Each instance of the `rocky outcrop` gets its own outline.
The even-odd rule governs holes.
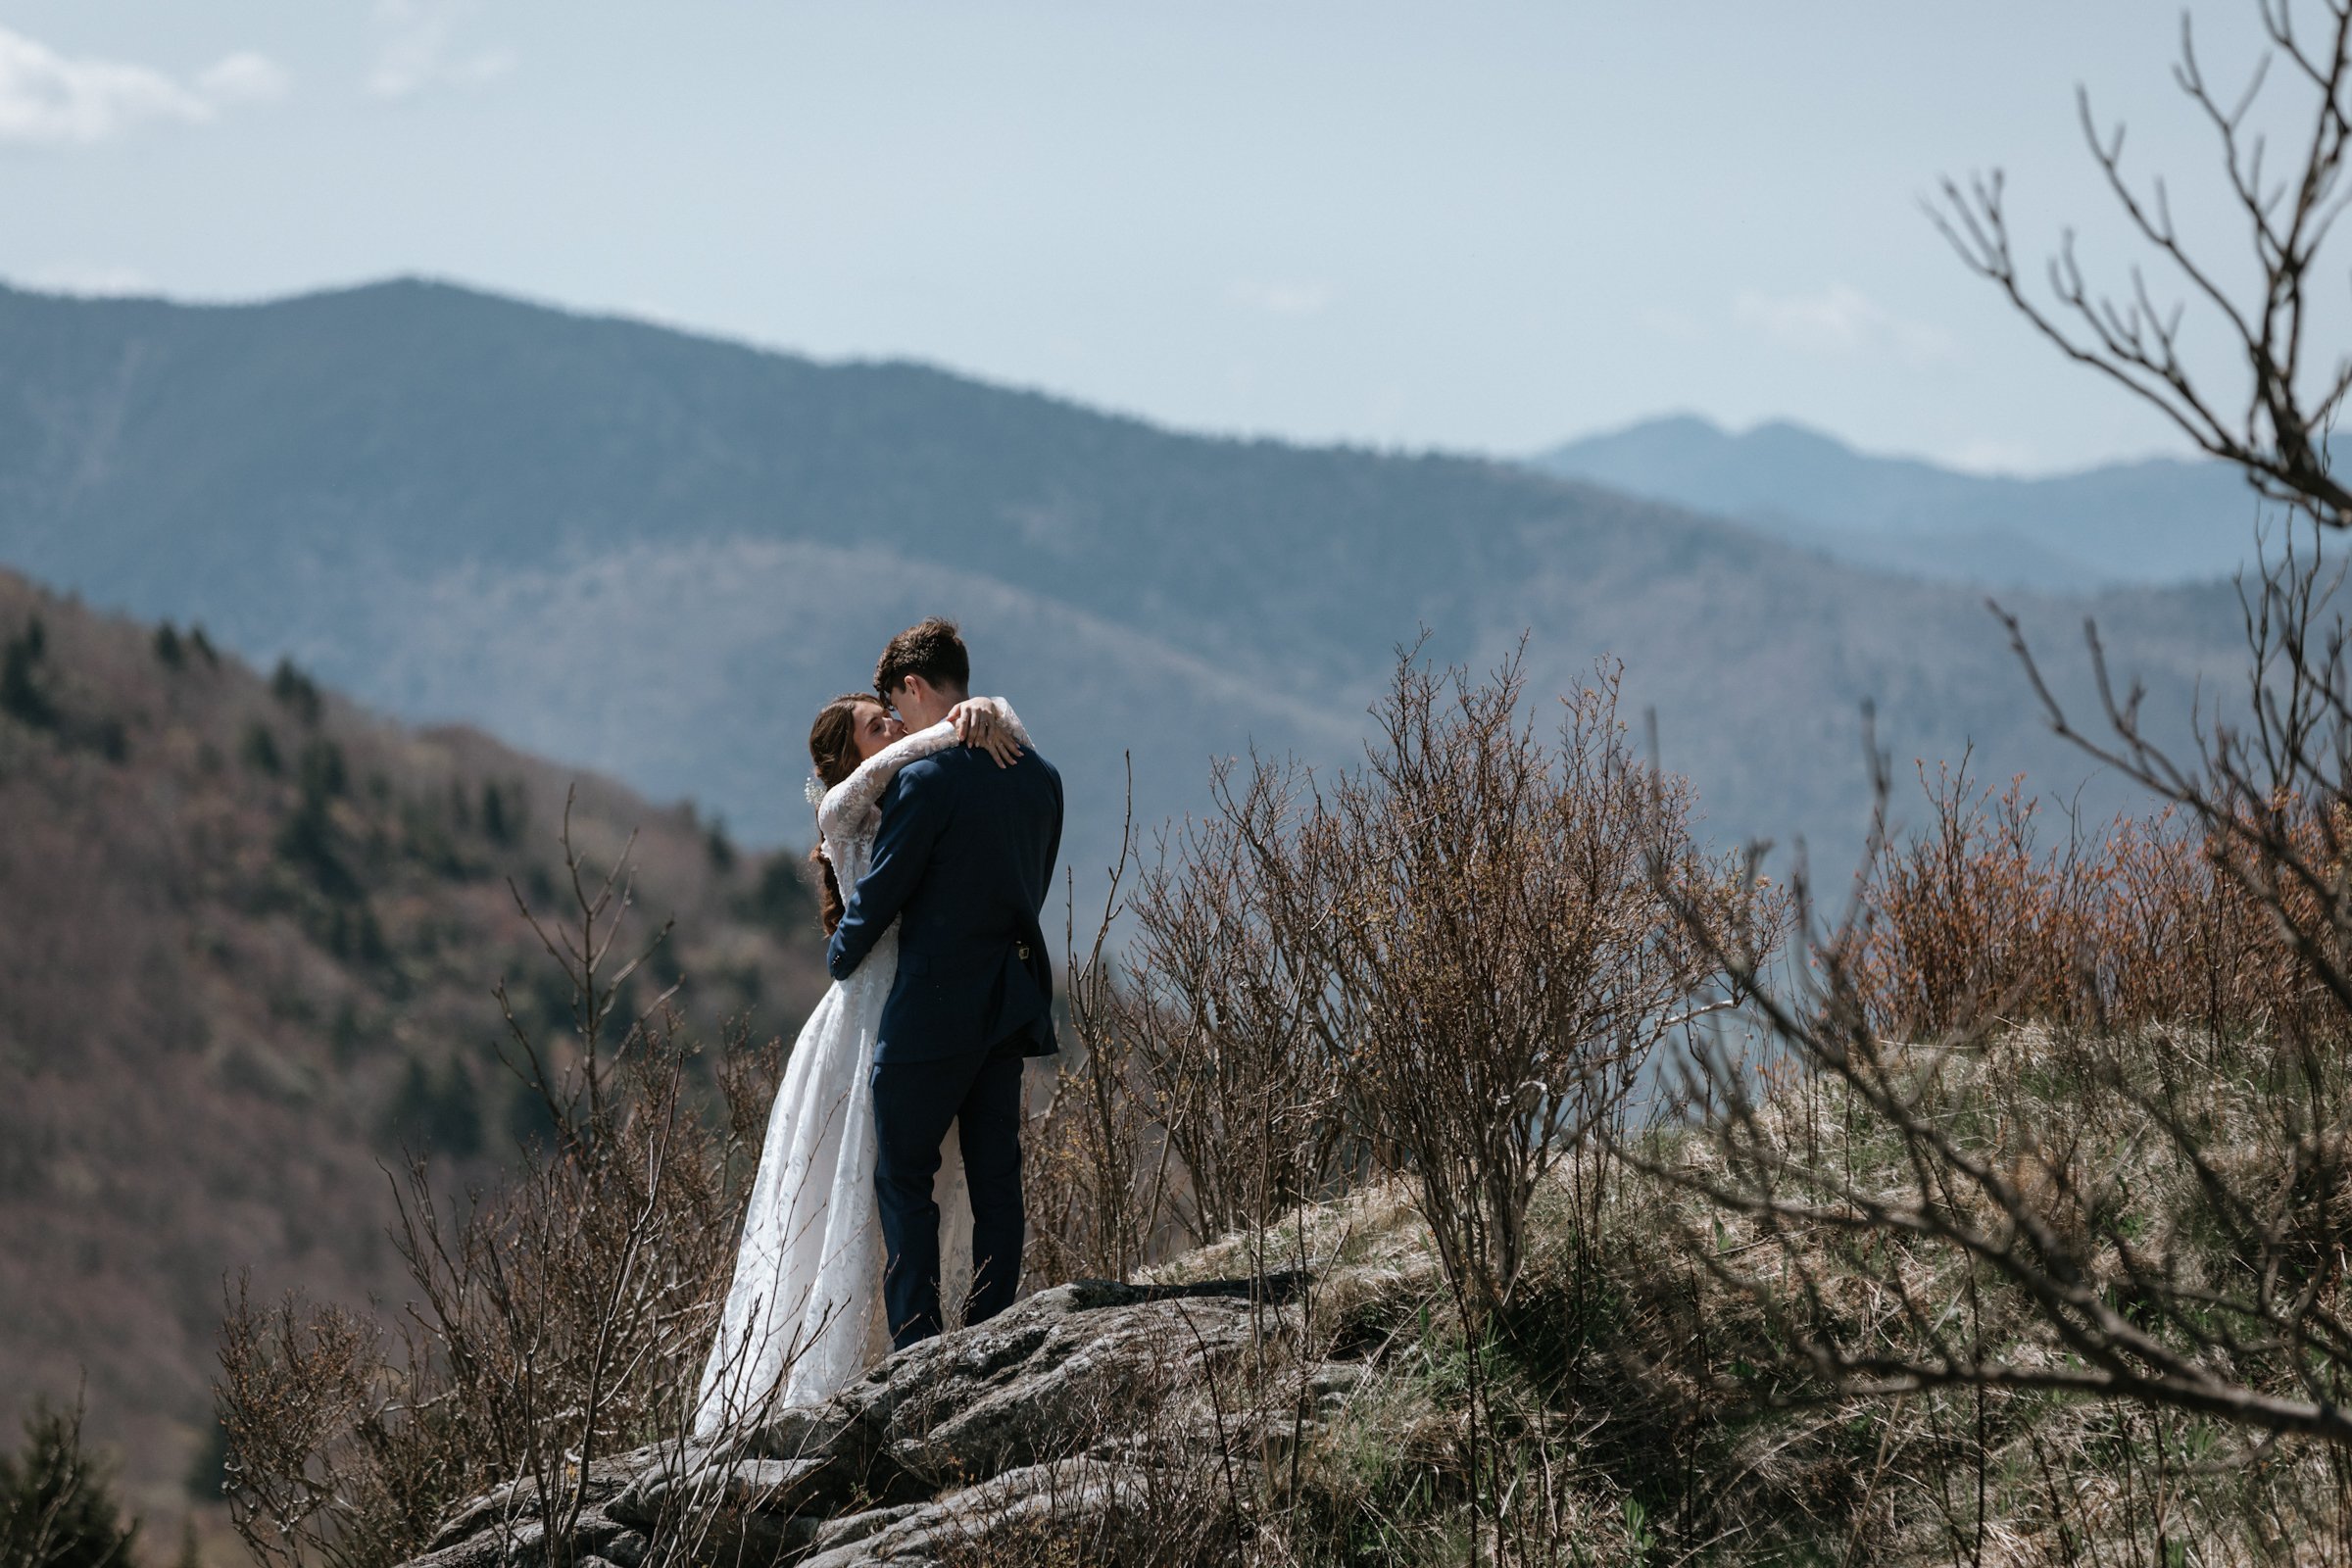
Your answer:
[[[1292,1278],[1276,1278],[1255,1296],[1247,1281],[1165,1288],[1082,1282],[1040,1293],[988,1323],[936,1338],[896,1354],[827,1402],[788,1409],[764,1427],[728,1446],[661,1445],[594,1463],[582,1484],[571,1550],[587,1567],[637,1568],[650,1557],[836,1568],[886,1562],[906,1568],[954,1560],[966,1546],[998,1533],[1085,1530],[1095,1550],[1124,1557],[1117,1540],[1202,1477],[1201,1455],[1244,1466],[1269,1453],[1304,1410],[1351,1386],[1358,1369],[1344,1364],[1297,1369],[1301,1397],[1278,1420],[1234,1398],[1235,1374],[1293,1329]],[[454,1511],[411,1568],[481,1568],[550,1559],[537,1486],[515,1481]]]

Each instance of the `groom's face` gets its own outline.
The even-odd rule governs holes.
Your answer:
[[[908,675],[888,694],[891,704],[910,732],[926,729],[946,719],[955,705],[956,699],[943,693],[921,675]]]

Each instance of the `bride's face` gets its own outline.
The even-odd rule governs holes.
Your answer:
[[[878,703],[859,705],[858,723],[855,736],[860,761],[864,760],[906,734],[906,728],[895,713]]]

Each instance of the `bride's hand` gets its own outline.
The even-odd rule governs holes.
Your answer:
[[[952,709],[949,717],[961,744],[985,751],[1002,767],[1008,766],[1022,755],[1023,749],[1000,718],[994,705],[985,699],[967,699]]]

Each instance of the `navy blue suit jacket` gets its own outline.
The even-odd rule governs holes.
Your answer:
[[[897,976],[882,1015],[875,1058],[879,1063],[937,1060],[990,1049],[1020,1035],[1030,1055],[1056,1050],[1051,1015],[1052,976],[1041,920],[1062,833],[1063,794],[1059,773],[1033,749],[1004,768],[979,751],[954,746],[902,767],[880,799],[881,820],[871,865],[853,893],[828,946],[827,968],[837,981],[853,974],[895,918],[900,934]]]

